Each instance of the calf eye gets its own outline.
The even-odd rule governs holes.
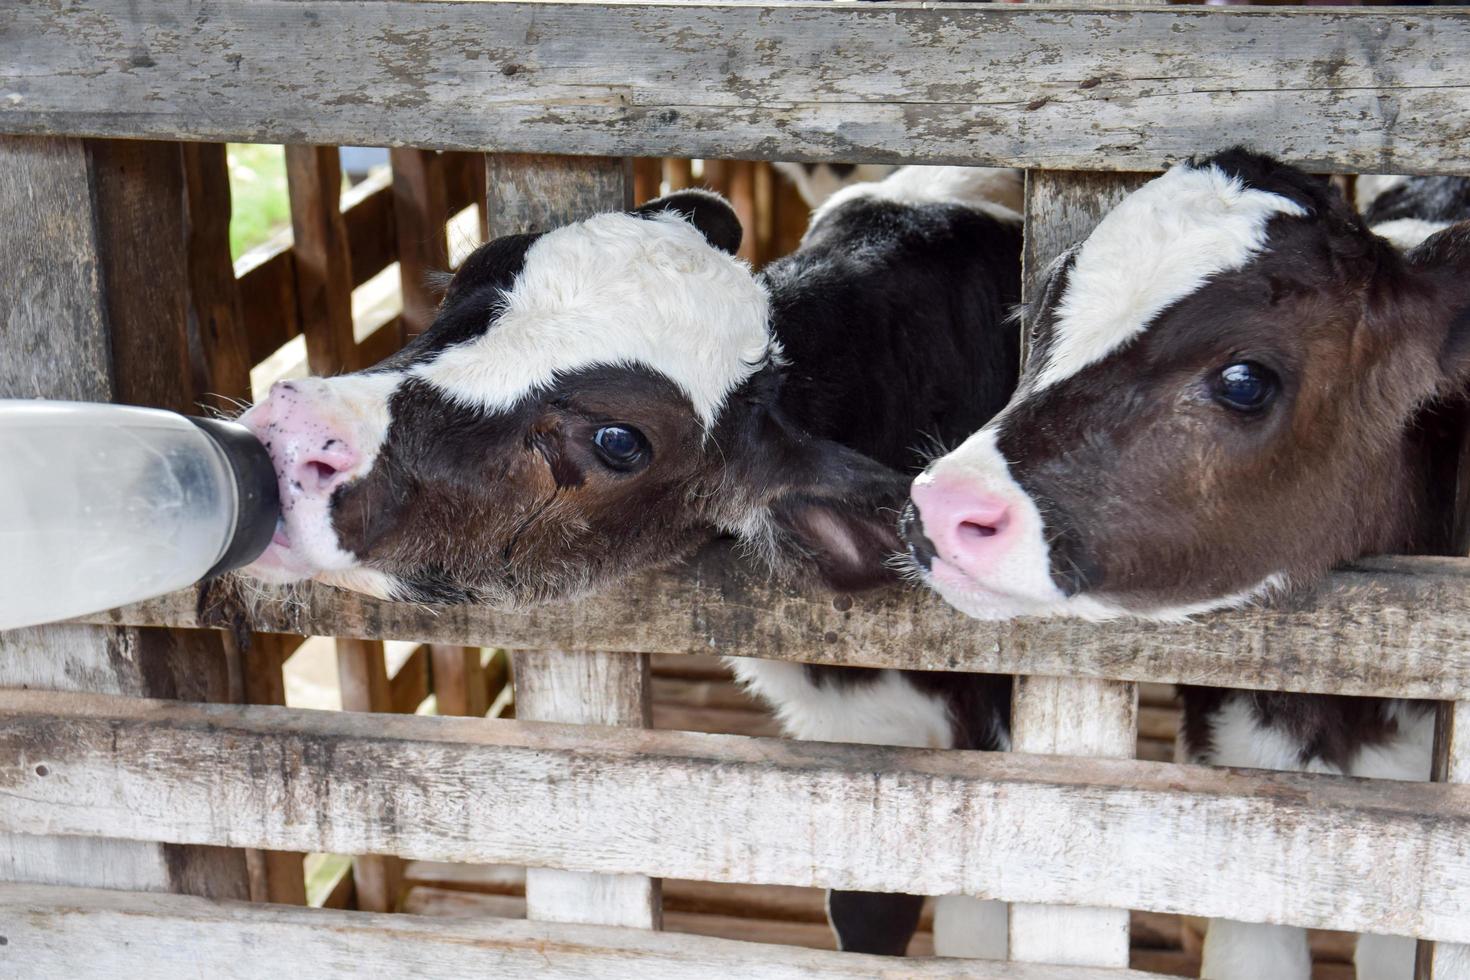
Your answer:
[[[1246,361],[1229,365],[1220,371],[1214,383],[1214,398],[1225,406],[1239,412],[1255,412],[1261,410],[1272,400],[1278,389],[1278,379],[1271,370],[1257,363]]]
[[[601,460],[612,469],[627,472],[646,464],[650,452],[646,438],[636,429],[622,425],[610,425],[598,429],[593,438],[593,443]]]

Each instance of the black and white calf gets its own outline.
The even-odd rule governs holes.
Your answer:
[[[280,384],[243,418],[269,448],[278,470],[286,516],[275,543],[249,572],[274,582],[312,578],[392,599],[509,604],[568,599],[678,557],[720,532],[732,534],[780,572],[852,591],[892,580],[887,562],[900,547],[894,522],[925,443],[954,441],[983,424],[1009,398],[1017,371],[1019,337],[1006,318],[1019,290],[1020,216],[999,201],[1018,199],[1019,175],[1011,171],[915,167],[838,193],[817,213],[799,251],[757,276],[733,256],[742,232],[729,205],[711,194],[684,192],[627,214],[604,214],[551,232],[496,240],[475,252],[455,275],[434,325],[399,354],[368,372]],[[741,659],[732,665],[741,679],[773,705],[788,735],[807,739],[978,749],[1006,748],[1009,678],[831,668]],[[835,894],[830,909],[844,948],[902,953],[918,919],[919,898]],[[1005,914],[993,904],[952,900],[938,910],[937,942],[945,952],[1004,954]]]
[[[1033,615],[1174,620],[1313,585],[1334,565],[1370,553],[1419,551],[1433,545],[1433,429],[1418,423],[1427,401],[1461,389],[1470,372],[1470,224],[1417,227],[1423,240],[1404,252],[1404,227],[1390,228],[1399,245],[1375,234],[1325,183],[1266,158],[1236,150],[1199,163],[1177,166],[1124,200],[1083,243],[1056,262],[1031,316],[1033,353],[1014,398],[1001,414],[915,480],[904,533],[923,577],[956,607],[985,620]],[[1185,742],[1194,762],[1423,781],[1430,772],[1432,705],[1409,701],[1185,688]],[[1204,949],[1204,976],[1216,978],[1306,978],[1311,968],[1302,930],[1215,921]],[[1403,938],[1364,936],[1357,947],[1359,977],[1411,977],[1414,944]],[[1373,204],[1384,221],[1470,218],[1462,209],[1432,214],[1407,203],[1428,185],[1409,181]]]
[[[814,208],[820,206],[841,189],[859,183],[880,181],[892,173],[897,168],[883,165],[861,165],[834,163],[810,163],[778,162],[773,165],[778,172],[793,184],[805,202]]]

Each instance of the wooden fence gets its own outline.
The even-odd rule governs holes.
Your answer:
[[[635,970],[642,975],[1128,977],[1129,909],[1418,936],[1422,976],[1470,978],[1470,641],[1470,559],[1389,557],[1337,573],[1326,588],[1285,608],[1214,614],[1193,624],[973,623],[918,591],[835,599],[778,589],[717,548],[608,596],[517,613],[385,603],[320,587],[243,619],[186,592],[0,641],[0,964],[23,975],[273,975],[283,971],[580,976]],[[96,0],[84,9],[15,0],[0,18],[0,370],[0,396],[116,400],[190,411],[206,392],[248,399],[250,369],[299,334],[310,369],[327,374],[367,365],[425,326],[434,306],[423,273],[449,266],[446,219],[478,203],[482,236],[546,227],[689,181],[688,157],[711,158],[707,177],[737,200],[758,261],[782,251],[799,216],[758,160],[791,159],[1027,166],[1026,280],[1153,168],[1238,141],[1324,171],[1470,173],[1470,15],[1456,11],[781,3],[615,3],[269,0],[150,4]],[[716,653],[786,660],[1018,674],[1012,754],[941,752],[649,730],[651,658]],[[1409,784],[1182,766],[1134,757],[1141,682],[1441,699],[1435,783]],[[1010,902],[1011,964],[894,961],[661,932],[661,878],[985,896]],[[236,276],[228,256],[225,140],[287,142],[293,241]],[[522,865],[525,921],[389,918],[406,860]],[[298,636],[337,636],[344,713],[285,708],[280,668]],[[301,854],[356,854],[354,869],[324,910],[260,903],[302,903]],[[342,195],[335,144],[393,145],[391,173]],[[398,261],[402,309],[354,321],[352,291]],[[516,720],[478,718],[507,681],[506,660],[481,658],[482,646],[515,650]],[[390,679],[381,642],[422,643]],[[433,692],[439,717],[408,714]]]

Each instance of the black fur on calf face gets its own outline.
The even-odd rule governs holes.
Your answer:
[[[717,531],[734,532],[773,566],[793,575],[810,573],[839,588],[862,588],[888,578],[883,560],[897,545],[889,511],[902,497],[904,478],[835,443],[808,436],[780,410],[781,354],[770,332],[765,288],[731,253],[740,243],[740,226],[729,206],[713,195],[690,192],[656,202],[631,215],[604,215],[542,236],[512,236],[481,247],[454,276],[433,327],[392,358],[364,374],[302,383],[245,416],[272,434],[282,479],[300,490],[286,526],[287,544],[267,553],[256,572],[276,579],[309,576],[388,596],[432,602],[474,601],[515,604],[572,596],[680,557]],[[341,447],[329,466],[306,436]],[[286,470],[304,465],[312,479],[298,480]]]

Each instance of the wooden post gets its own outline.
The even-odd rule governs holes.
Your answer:
[[[518,719],[649,728],[652,718],[646,655],[545,651],[514,653],[513,664]],[[661,909],[659,881],[638,875],[601,875],[541,868],[527,869],[527,915],[533,919],[656,928],[660,926]]]
[[[669,185],[670,192],[686,189],[694,185],[691,160],[680,158],[666,158],[664,162],[664,176]]]
[[[663,160],[657,157],[643,157],[633,160],[634,189],[633,199],[634,205],[640,205],[659,196],[663,175]]]
[[[429,274],[449,271],[449,252],[446,228],[449,212],[443,157],[435,151],[410,148],[396,148],[389,151],[393,178],[392,183],[402,301],[402,342],[429,329],[438,305],[438,297],[428,286]]]
[[[1455,783],[1470,783],[1470,699],[1441,703],[1437,719],[1434,764],[1431,778],[1435,781]],[[1470,944],[1420,941],[1416,977],[1420,980],[1470,980]]]
[[[1012,706],[1012,749],[1019,752],[1130,758],[1135,752],[1138,696],[1136,683],[1073,678],[1019,677]],[[1033,296],[1046,267],[1062,250],[1085,237],[1106,212],[1142,181],[1137,176],[1028,171],[1026,183],[1026,229],[1023,262],[1023,297]],[[1010,959],[1057,964],[1126,967],[1130,958],[1127,909],[1069,908],[1016,904],[1010,910]]]
[[[599,212],[625,210],[633,204],[631,162],[621,159],[498,154],[487,157],[490,237],[551,229]],[[650,722],[647,654],[543,652],[515,654],[516,711],[518,719],[646,727]],[[526,886],[528,916],[539,919],[658,928],[660,924],[660,889],[657,880],[637,875],[594,875],[536,868],[528,869]]]
[[[438,644],[431,644],[429,649],[432,665],[433,690],[440,715],[483,717],[489,709],[490,695],[485,669],[481,666],[481,652],[479,648]]]
[[[187,271],[182,158],[178,144],[0,137],[0,251],[8,262],[0,300],[0,397],[115,400],[188,411],[197,397],[190,379],[187,337]],[[196,631],[57,625],[0,633],[0,686],[211,700],[230,699],[232,672],[220,640]],[[248,877],[243,851],[216,847],[188,847],[131,841],[0,835],[0,877],[9,880],[186,892],[220,898],[248,898]]]

